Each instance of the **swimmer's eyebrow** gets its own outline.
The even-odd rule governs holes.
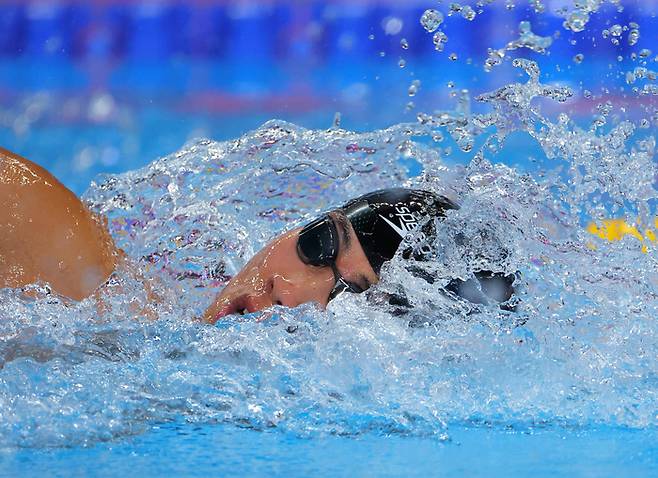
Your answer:
[[[334,211],[330,216],[339,227],[345,246],[345,250],[347,251],[351,248],[352,242],[351,232],[350,224],[348,219],[342,211]]]

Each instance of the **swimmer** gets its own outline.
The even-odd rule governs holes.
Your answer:
[[[294,307],[303,303],[314,302],[325,308],[329,301],[344,292],[361,293],[377,282],[382,265],[393,258],[404,237],[426,217],[443,217],[447,210],[459,207],[447,198],[426,191],[398,188],[373,192],[352,200],[340,208],[322,215],[305,226],[288,231],[275,238],[251,259],[217,296],[203,316],[205,321],[213,323],[225,316],[236,313],[252,313],[276,305]],[[7,150],[0,149],[0,198],[3,206],[0,210],[0,287],[16,288],[37,282],[46,282],[56,293],[74,300],[81,300],[94,294],[125,258],[125,254],[117,247],[108,231],[106,219],[93,214],[77,197],[45,169]],[[492,295],[500,302],[510,298],[511,283],[504,281],[505,287]],[[458,281],[450,290],[461,295],[470,293],[468,284]],[[486,298],[474,296],[470,300],[486,302]],[[487,288],[470,287],[479,291]]]

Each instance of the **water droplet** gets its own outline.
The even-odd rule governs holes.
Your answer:
[[[593,120],[592,123],[591,127],[592,129],[596,129],[606,124],[607,122],[606,118],[604,116],[600,115],[596,115]]]
[[[449,55],[449,59],[452,61],[456,61],[458,59],[458,55],[454,52]]]
[[[400,44],[401,48],[407,50],[409,47],[408,40],[407,42],[406,38],[402,38],[400,41]]]
[[[583,96],[588,99],[592,98],[592,96],[593,96],[591,91],[586,89],[586,90],[583,91]]]
[[[339,129],[340,128],[341,120],[341,113],[336,111],[333,120],[333,128]]]
[[[400,68],[404,68],[406,65],[406,60],[402,58],[400,58],[398,64],[398,65]]]
[[[386,56],[386,52],[384,51],[380,51],[379,54],[380,57],[384,57]]]
[[[403,21],[399,18],[394,16],[391,16],[384,18],[381,24],[384,31],[386,35],[391,35],[389,36],[397,35],[401,31],[403,26]]]
[[[651,50],[647,49],[643,49],[639,52],[639,56],[642,58],[646,58],[651,55]]]
[[[614,24],[610,29],[610,34],[615,37],[620,37],[622,34],[622,30],[623,32],[622,26],[618,24]]]
[[[443,51],[445,43],[447,43],[448,39],[447,35],[443,32],[442,31],[438,31],[434,34],[433,38],[433,42],[437,51]]]
[[[447,84],[447,87],[450,88],[454,88],[455,84],[453,81],[449,81]]]
[[[406,105],[405,109],[406,111],[410,111],[415,108],[415,103],[413,101],[409,101]]]
[[[462,17],[469,21],[473,21],[474,20],[476,16],[476,12],[470,6],[466,5],[467,6],[464,6],[461,12]]]
[[[636,44],[637,44],[638,41],[640,37],[639,29],[634,28],[630,30],[628,37],[628,44],[632,46]]]
[[[490,72],[494,67],[501,64],[506,54],[504,49],[500,49],[496,50],[492,49],[488,49],[488,58],[485,60],[484,69],[486,72]]]
[[[373,40],[375,39],[375,35],[374,34],[370,34],[368,37],[369,40]]]
[[[613,104],[609,101],[605,101],[607,102],[599,104],[595,107],[599,113],[604,116],[608,116],[612,110],[613,108]]]
[[[542,2],[541,0],[530,0],[530,3],[533,7],[536,13],[542,13],[545,11],[545,7]]]
[[[506,54],[506,51],[510,51],[522,48],[527,48],[539,53],[545,54],[553,42],[553,38],[549,36],[545,37],[539,36],[532,32],[531,25],[529,21],[523,21],[519,23],[519,38],[508,42],[505,47],[498,49],[488,49],[488,57],[485,61],[484,69],[488,72],[492,70],[495,66],[500,65]]]
[[[420,80],[413,80],[408,89],[408,95],[412,97],[415,96],[419,89],[421,84]]]
[[[442,13],[434,9],[427,9],[422,15],[420,21],[421,25],[425,28],[425,30],[431,33],[437,30],[439,26],[443,21],[443,17]]]
[[[453,15],[453,14],[461,12],[463,8],[459,3],[451,3],[449,8],[450,8],[449,12],[448,13],[449,16]]]
[[[584,61],[584,56],[582,53],[578,53],[573,57],[573,61],[578,64],[582,63],[583,59]]]
[[[569,29],[575,32],[580,32],[584,30],[586,25],[589,20],[589,15],[587,12],[579,10],[575,10],[569,14],[563,25],[567,29]]]
[[[505,7],[506,9],[511,10],[515,8],[515,4],[513,0],[506,0]]]

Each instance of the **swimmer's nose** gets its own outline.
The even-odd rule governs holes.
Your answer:
[[[278,276],[276,276],[270,280],[271,294],[272,305],[280,305],[291,308],[295,307],[301,303],[297,298],[294,289],[288,281]]]
[[[317,277],[308,275],[303,278],[294,278],[300,280],[290,280],[280,276],[273,277],[271,292],[272,305],[280,305],[292,308],[305,303],[315,302],[326,308],[329,290],[324,290],[326,284],[331,283],[332,277],[331,271],[325,271],[321,274],[317,274]]]

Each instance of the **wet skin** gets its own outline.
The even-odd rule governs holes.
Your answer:
[[[54,291],[71,299],[80,300],[92,294],[111,274],[123,255],[115,246],[101,218],[91,213],[77,197],[45,169],[7,150],[0,148],[0,287],[19,287],[41,281],[49,284]]]
[[[108,278],[122,259],[124,253],[115,246],[106,226],[106,221],[95,215],[69,190],[45,169],[7,150],[0,148],[0,288],[7,287],[15,288],[41,281],[47,283],[57,293],[75,300],[81,300],[93,294]],[[308,302],[315,302],[324,308],[336,280],[330,266],[320,267],[304,264],[297,253],[297,239],[301,227],[278,236],[253,257],[218,295],[202,318],[212,324],[221,317],[234,313],[259,311],[277,304],[292,307]],[[336,267],[343,278],[358,285],[364,290],[378,280],[354,234],[351,225],[336,211],[330,214],[336,224],[340,238]]]

